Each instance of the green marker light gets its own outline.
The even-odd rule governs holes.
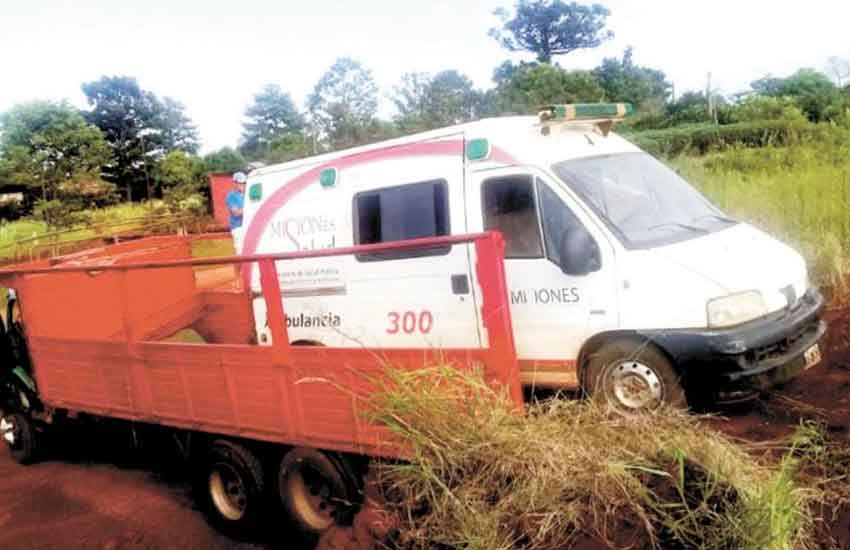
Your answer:
[[[262,183],[255,183],[250,186],[249,191],[249,199],[252,201],[257,201],[261,200],[262,196]]]
[[[336,168],[329,168],[321,171],[319,180],[322,187],[332,187],[336,185],[337,173]]]
[[[490,153],[490,148],[489,141],[484,138],[476,138],[478,139],[473,139],[467,142],[466,147],[466,157],[471,161],[483,160],[489,157]]]

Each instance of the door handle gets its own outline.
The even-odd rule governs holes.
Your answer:
[[[469,285],[469,280],[466,274],[455,274],[451,276],[452,293],[456,295],[465,295],[470,293]]]

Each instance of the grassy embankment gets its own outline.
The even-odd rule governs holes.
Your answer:
[[[127,203],[88,211],[88,222],[76,226],[57,230],[49,227],[43,221],[29,217],[10,222],[0,222],[0,262],[24,261],[36,258],[56,255],[101,244],[104,238],[126,235],[143,232],[173,231],[177,226],[193,226],[199,218],[190,215],[178,216],[166,212],[156,201],[152,203]]]
[[[796,247],[808,259],[811,279],[838,294],[844,294],[848,289],[847,272],[850,261],[850,142],[847,147],[811,144],[753,149],[736,149],[711,154],[701,157],[681,156],[669,161],[683,176],[696,185],[719,206],[733,217],[750,222]]]
[[[377,476],[384,507],[393,511],[398,531],[390,547],[403,549],[454,548],[477,550],[596,548],[602,544],[616,547],[681,549],[712,548],[783,550],[817,548],[815,510],[824,495],[822,479],[808,478],[805,472],[811,463],[821,459],[818,432],[810,426],[801,427],[778,460],[701,425],[698,418],[672,409],[626,419],[593,403],[556,399],[530,405],[522,416],[508,402],[479,381],[446,366],[409,373],[389,372],[390,381],[374,399],[376,419],[388,426],[411,447],[410,462],[380,465]]]

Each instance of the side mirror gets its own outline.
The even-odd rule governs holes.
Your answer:
[[[582,227],[574,227],[564,233],[561,240],[560,255],[560,266],[563,272],[568,275],[581,276],[597,271],[601,268],[601,256],[599,248],[592,236]]]

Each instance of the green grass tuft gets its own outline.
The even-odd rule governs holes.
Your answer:
[[[592,403],[557,399],[532,404],[523,416],[506,399],[488,388],[476,377],[439,367],[409,373],[389,371],[389,381],[374,399],[374,419],[386,425],[410,446],[410,462],[384,465],[378,474],[385,498],[399,514],[399,534],[393,545],[399,548],[463,548],[467,550],[562,549],[594,541],[618,547],[771,549],[778,550],[811,548],[812,522],[808,506],[818,493],[796,487],[797,448],[776,467],[752,455],[747,448],[700,424],[700,419],[672,409],[629,418],[613,414]]]

